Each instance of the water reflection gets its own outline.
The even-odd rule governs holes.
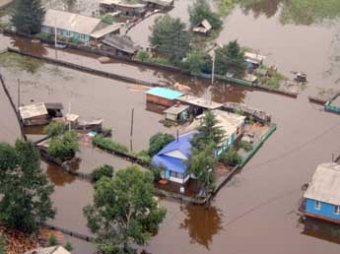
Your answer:
[[[69,174],[65,173],[62,169],[55,165],[51,164],[46,164],[47,169],[46,170],[47,175],[49,179],[54,185],[59,186],[64,186],[68,184],[70,184],[76,180],[76,176]]]
[[[245,15],[248,15],[251,11],[256,19],[257,18],[261,15],[265,15],[268,19],[269,18],[273,17],[279,10],[281,4],[287,2],[287,0],[239,0],[239,3],[240,7]]]
[[[186,218],[180,225],[180,229],[186,229],[188,232],[192,242],[200,244],[209,249],[211,244],[213,240],[213,236],[217,234],[222,228],[222,222],[221,215],[222,215],[221,211],[212,206],[207,208],[200,206],[190,205],[186,205],[180,209],[186,214]]]
[[[309,218],[307,217],[303,223],[304,223],[304,228],[302,234],[318,238],[319,239],[324,240],[335,243],[340,244],[340,225],[334,224],[335,223],[330,223],[316,219]]]

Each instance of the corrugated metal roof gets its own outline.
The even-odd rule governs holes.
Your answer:
[[[311,199],[323,202],[336,205],[340,205],[340,164],[334,163],[325,163],[319,165],[314,173],[311,181],[308,188],[304,194],[304,198]]]
[[[175,0],[143,0],[143,2],[156,4],[162,6],[169,6],[173,5],[174,1]]]
[[[177,99],[179,97],[183,95],[183,93],[171,89],[159,87],[154,87],[156,88],[152,88],[146,92],[148,94],[164,98],[171,100]]]
[[[134,45],[131,39],[125,36],[111,35],[113,36],[106,37],[103,41],[103,43],[110,46],[120,50],[128,53],[133,54],[137,49]]]
[[[177,115],[178,114],[188,109],[190,107],[187,105],[175,105],[163,111],[164,113],[175,114]]]
[[[19,107],[19,111],[22,119],[27,119],[38,116],[47,115],[48,113],[45,105],[42,101],[41,103],[38,103],[30,105],[23,106]]]

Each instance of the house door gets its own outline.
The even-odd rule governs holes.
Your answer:
[[[169,170],[165,170],[165,178],[168,179],[170,178],[170,171]]]

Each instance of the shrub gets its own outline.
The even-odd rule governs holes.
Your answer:
[[[129,150],[126,146],[117,142],[116,142],[109,138],[106,138],[102,135],[96,135],[92,140],[93,145],[98,146],[98,147],[106,150],[112,152],[119,152],[125,154],[127,154]]]
[[[71,252],[73,249],[73,247],[71,243],[69,242],[67,242],[64,247],[67,251]]]
[[[72,158],[79,149],[77,134],[75,131],[69,131],[64,134],[65,135],[54,137],[53,136],[49,143],[48,152],[50,155],[63,161],[67,160]]]
[[[43,132],[49,136],[54,137],[61,135],[65,132],[65,125],[63,123],[59,122],[53,121],[45,127],[44,128]]]
[[[220,160],[225,163],[232,165],[236,165],[240,163],[241,163],[242,159],[241,156],[238,155],[236,150],[235,149],[231,147],[220,156]]]
[[[0,254],[5,254],[6,244],[6,242],[3,236],[1,234],[0,237]]]
[[[111,15],[106,15],[104,16],[103,16],[100,18],[102,22],[107,24],[112,25],[114,21],[114,17]]]
[[[49,238],[48,239],[48,246],[55,246],[59,244],[58,240],[54,234],[51,234]]]
[[[91,174],[91,176],[94,181],[98,181],[101,177],[105,176],[109,178],[112,178],[113,176],[114,170],[112,166],[106,164],[102,166],[95,169]]]
[[[175,139],[173,135],[165,133],[161,133],[159,132],[152,136],[149,141],[149,148],[148,152],[151,157],[155,155],[157,153],[164,147],[169,143]]]
[[[150,58],[149,53],[144,50],[139,50],[136,57],[137,57],[137,59],[143,62],[147,62]]]
[[[252,150],[252,144],[246,141],[240,141],[239,146],[239,147],[244,149],[245,151],[250,152],[248,151]]]

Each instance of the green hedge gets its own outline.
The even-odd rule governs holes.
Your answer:
[[[128,154],[129,153],[129,149],[124,145],[114,141],[112,139],[108,138],[106,138],[102,135],[96,135],[92,140],[93,145],[98,146],[98,147],[106,150],[112,152],[116,152],[124,154]]]

